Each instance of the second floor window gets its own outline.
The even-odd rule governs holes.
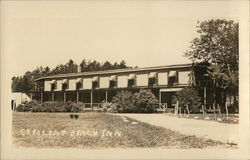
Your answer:
[[[93,77],[92,82],[92,88],[94,89],[99,87],[99,78],[97,77]]]
[[[128,87],[133,87],[135,84],[135,80],[133,79],[129,79],[128,82]]]
[[[175,71],[170,71],[168,77],[168,84],[169,86],[173,86],[174,84],[178,82],[177,76],[177,72]]]
[[[62,87],[63,92],[64,90],[68,89],[68,83],[64,83],[63,82]]]
[[[116,87],[117,85],[117,76],[113,75],[111,77],[110,75],[109,83],[109,87],[112,88]]]
[[[151,86],[155,84],[156,84],[156,77],[157,73],[156,72],[152,72],[150,73],[149,74],[148,85]]]
[[[57,90],[57,84],[56,80],[52,80],[51,83],[51,91],[55,90],[56,88]]]
[[[112,88],[116,87],[117,86],[117,82],[115,81],[109,81],[109,87]]]
[[[93,81],[92,84],[92,88],[98,88],[98,81]]]
[[[81,82],[77,82],[76,85],[76,90],[80,90],[78,89],[82,88],[82,83]]]
[[[171,86],[173,86],[176,82],[176,77],[169,77],[168,81],[168,85]]]
[[[151,86],[155,84],[156,84],[156,78],[149,78],[148,82],[149,86]]]
[[[56,89],[57,89],[57,87],[56,83],[52,83],[54,84],[51,84],[51,91],[52,91]]]

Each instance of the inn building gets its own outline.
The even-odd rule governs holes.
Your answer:
[[[155,96],[159,99],[159,107],[164,105],[168,107],[173,107],[172,100],[172,96],[178,91],[190,85],[196,85],[197,82],[194,64],[181,64],[177,65],[173,65],[141,68],[132,68],[109,70],[102,71],[84,72],[47,76],[36,79],[35,82],[43,85],[40,89],[36,89],[33,95],[33,99],[44,101],[64,101],[81,102],[87,107],[91,108],[96,107],[100,107],[101,104],[105,102],[111,102],[113,97],[115,96],[118,91],[125,90],[133,92],[137,92],[141,89],[150,89]],[[203,98],[204,103],[213,103],[213,99],[206,96],[214,97],[208,94],[211,92],[206,88],[203,88],[200,92],[204,99]]]

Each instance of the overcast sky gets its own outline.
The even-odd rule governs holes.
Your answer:
[[[237,15],[239,11],[238,3],[230,1],[221,2],[211,1],[199,2],[183,1],[179,2],[167,1],[104,1],[106,2],[98,1],[54,1],[48,2],[44,1],[2,2],[1,19],[2,17],[1,30],[1,45],[2,57],[7,63],[4,67],[11,68],[11,72],[13,76],[22,75],[27,71],[31,71],[38,66],[48,66],[52,68],[59,64],[64,64],[70,59],[79,64],[83,58],[95,60],[102,62],[106,60],[112,62],[125,60],[129,66],[137,66],[142,67],[187,63],[191,62],[185,57],[183,57],[183,52],[187,50],[191,40],[197,36],[195,28],[198,20],[200,21],[215,18],[222,18],[237,19]]]

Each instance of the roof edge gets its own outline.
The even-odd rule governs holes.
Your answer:
[[[184,64],[169,65],[163,66],[155,66],[151,67],[133,68],[115,69],[110,70],[94,71],[82,72],[76,73],[72,73],[60,74],[45,76],[36,79],[33,81],[39,81],[45,79],[61,78],[72,77],[86,76],[93,75],[110,74],[112,74],[112,72],[117,73],[133,72],[142,71],[152,70],[156,69],[179,68],[192,67],[193,63],[186,63]]]

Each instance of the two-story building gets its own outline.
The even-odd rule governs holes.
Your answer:
[[[169,106],[171,106],[171,97],[176,91],[180,90],[184,87],[190,85],[192,77],[193,65],[191,64],[183,64],[179,65],[174,65],[153,67],[139,68],[133,68],[110,70],[90,72],[82,72],[66,74],[61,74],[43,77],[36,80],[36,82],[44,83],[41,91],[40,89],[39,95],[34,96],[35,99],[43,101],[67,101],[80,102],[88,104],[91,106],[97,104],[104,102],[110,102],[115,95],[117,91],[126,90],[133,92],[139,91],[141,89],[150,89],[155,96],[159,98],[160,104],[165,103]]]
[[[176,92],[187,86],[196,85],[197,82],[194,64],[180,64],[178,65],[174,65],[140,68],[131,68],[111,70],[88,72],[82,72],[66,74],[61,74],[43,77],[36,79],[36,83],[42,83],[42,87],[40,90],[36,90],[33,99],[44,101],[63,101],[82,102],[88,107],[99,105],[104,102],[110,102],[117,92],[123,90],[127,90],[135,93],[141,89],[150,89],[155,96],[159,99],[159,106],[166,105],[172,108],[171,98]],[[204,103],[212,103],[214,100],[212,93],[206,87],[200,91],[201,95],[204,93],[204,97],[203,99]]]

